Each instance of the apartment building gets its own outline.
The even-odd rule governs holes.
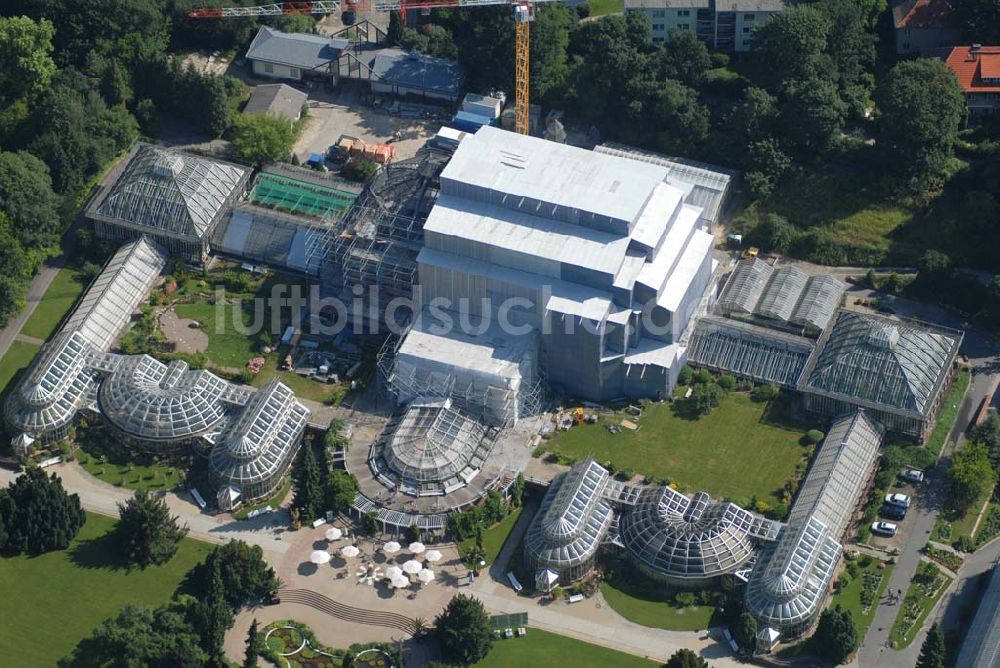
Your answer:
[[[711,50],[745,52],[751,50],[753,29],[787,6],[786,0],[625,0],[625,10],[645,13],[651,20],[654,45],[666,43],[669,32],[674,29],[695,31],[698,36]]]

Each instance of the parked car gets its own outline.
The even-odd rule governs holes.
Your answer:
[[[895,505],[905,508],[909,508],[911,504],[911,498],[907,495],[900,493],[887,493],[884,500],[886,504]]]
[[[872,522],[871,529],[872,533],[879,535],[890,537],[895,536],[898,530],[898,526],[893,523],[881,521]]]
[[[925,478],[924,472],[918,469],[911,469],[906,469],[900,473],[900,478],[913,483],[920,483],[924,482]]]
[[[906,518],[907,508],[901,506],[889,504],[884,504],[880,510],[880,515],[887,518],[897,520],[902,520]]]

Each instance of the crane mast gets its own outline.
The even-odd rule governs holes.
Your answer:
[[[209,7],[191,10],[187,15],[192,19],[273,16],[303,14],[334,14],[344,11],[402,11],[405,17],[406,10],[417,9],[496,6],[504,5],[512,7],[515,25],[515,132],[528,135],[530,127],[530,26],[534,18],[535,3],[556,0],[530,0],[518,2],[511,0],[316,0],[306,1],[282,2],[250,7]]]

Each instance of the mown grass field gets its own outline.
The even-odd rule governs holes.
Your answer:
[[[644,626],[675,631],[700,631],[708,628],[716,609],[710,605],[697,605],[689,607],[678,606],[671,595],[664,593],[662,589],[651,582],[624,580],[619,578],[612,581],[605,581],[600,584],[602,594],[608,605],[619,614],[631,621]]]
[[[524,509],[517,508],[496,525],[483,532],[483,547],[486,554],[487,563],[491,564],[495,562],[507,538]],[[462,541],[459,546],[463,553],[475,545],[475,538]],[[535,509],[531,508],[528,512],[533,513]]]
[[[129,570],[122,567],[117,546],[111,534],[114,519],[88,513],[86,524],[68,549],[35,557],[20,556],[0,559],[0,613],[4,621],[0,626],[0,645],[3,649],[3,664],[10,666],[55,666],[59,659],[69,654],[80,640],[88,636],[101,621],[114,615],[127,603],[159,606],[170,599],[189,570],[204,559],[211,549],[209,544],[189,539],[183,540],[175,557],[163,566]]]
[[[848,585],[839,589],[832,599],[830,606],[838,604],[849,611],[853,617],[859,640],[863,639],[873,620],[881,599],[888,585],[894,566],[890,564],[881,569],[877,568],[880,560],[874,559],[867,567],[862,567],[857,578],[852,579]],[[881,580],[874,598],[874,603],[865,611],[861,597],[865,573],[881,575]]]
[[[710,414],[693,420],[676,412],[669,403],[651,404],[638,421],[640,429],[612,434],[604,427],[610,420],[593,425],[583,424],[559,433],[551,439],[547,449],[579,459],[591,456],[598,462],[611,461],[619,469],[628,468],[638,473],[670,479],[689,491],[705,490],[714,496],[749,500],[753,496],[772,505],[780,502],[780,493],[786,481],[794,475],[796,466],[805,455],[800,440],[806,430],[792,422],[786,414],[785,397],[766,403],[753,402],[747,393],[729,393]]]
[[[75,269],[70,267],[64,267],[57,274],[22,329],[20,334],[40,339],[47,340],[56,330],[65,317],[73,307],[87,286],[81,279],[79,272]]]
[[[498,668],[559,666],[621,668],[650,668],[659,664],[650,660],[533,628],[528,628],[526,637],[495,641],[491,651],[487,658],[473,665],[477,668]]]
[[[14,340],[6,354],[0,360],[0,397],[4,394],[12,380],[21,370],[26,369],[40,348],[33,344]]]

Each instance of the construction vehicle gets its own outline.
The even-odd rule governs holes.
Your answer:
[[[223,7],[194,9],[188,13],[188,17],[199,19],[239,17],[273,16],[299,14],[311,14],[316,15],[342,13],[343,18],[354,18],[359,11],[400,11],[405,19],[408,10],[420,10],[424,12],[434,8],[466,8],[503,5],[511,7],[515,23],[515,132],[522,134],[530,134],[530,25],[534,19],[535,5],[542,2],[553,2],[557,0],[529,0],[525,1],[503,0],[317,0],[313,1],[281,2],[251,7]]]
[[[750,259],[757,258],[759,254],[759,248],[755,247],[748,247],[741,255],[742,259]]]

